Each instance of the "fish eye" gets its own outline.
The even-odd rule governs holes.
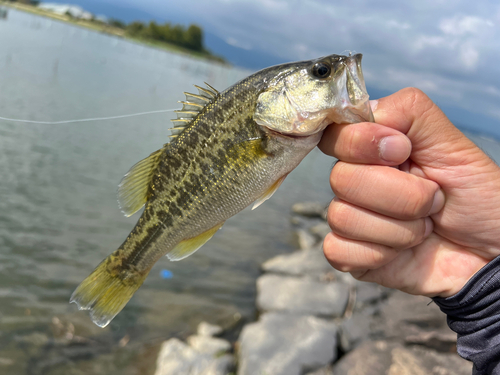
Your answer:
[[[317,62],[312,68],[312,73],[315,77],[324,79],[325,78],[329,77],[329,76],[331,72],[331,67],[330,65],[323,62]]]

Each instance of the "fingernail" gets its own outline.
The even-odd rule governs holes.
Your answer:
[[[404,162],[409,156],[411,151],[411,142],[405,136],[401,135],[395,135],[393,136],[389,136],[381,139],[379,143],[379,154],[382,159],[389,162],[395,162],[400,164]]]
[[[424,219],[425,223],[425,229],[424,238],[427,238],[432,232],[434,228],[433,222],[431,218],[427,217]]]
[[[440,189],[435,193],[432,206],[430,212],[429,210],[429,215],[432,215],[437,213],[443,209],[445,202],[445,196],[442,190]]]
[[[369,101],[371,108],[372,112],[375,112],[378,106],[378,100],[371,100]]]

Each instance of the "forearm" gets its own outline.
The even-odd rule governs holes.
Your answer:
[[[453,296],[446,298],[435,297],[434,301],[448,317],[448,326],[458,334],[457,345],[458,353],[464,358],[474,362],[474,375],[500,374],[500,257],[497,257],[476,273],[462,289],[462,290]]]

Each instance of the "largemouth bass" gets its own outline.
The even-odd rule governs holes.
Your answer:
[[[131,168],[119,186],[119,204],[128,217],[146,205],[144,211],[133,230],[119,248],[99,264],[95,270],[77,287],[70,300],[78,305],[79,309],[90,310],[90,315],[95,324],[104,328],[117,315],[144,281],[155,262],[165,255],[172,261],[180,260],[192,254],[215,234],[227,219],[252,204],[257,207],[274,193],[286,177],[318,143],[325,128],[332,123],[353,123],[373,120],[361,68],[361,54],[350,56],[332,55],[313,60],[290,63],[267,68],[251,75],[221,93],[210,86],[198,87],[199,94],[185,93],[186,99],[175,120],[170,142]]]

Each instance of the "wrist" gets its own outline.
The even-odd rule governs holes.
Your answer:
[[[460,273],[453,275],[449,275],[446,277],[447,283],[447,288],[433,297],[442,298],[449,298],[459,294],[462,290],[466,289],[467,284],[474,281],[475,276],[486,266],[492,261],[478,256],[474,256],[470,253],[462,257],[460,264]]]

